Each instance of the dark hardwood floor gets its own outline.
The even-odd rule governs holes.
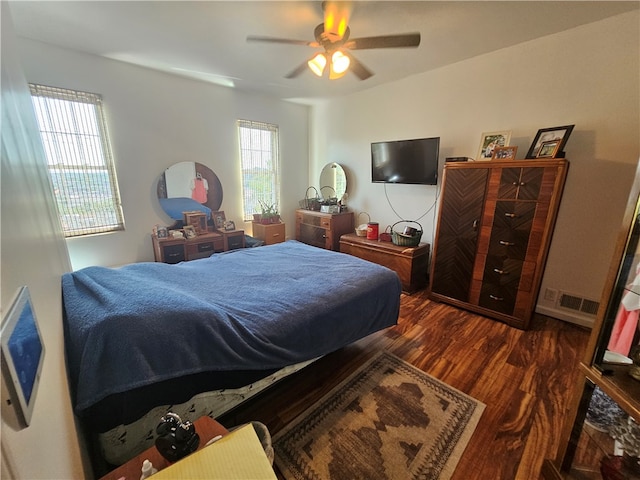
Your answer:
[[[429,301],[424,290],[411,296],[402,295],[400,318],[397,326],[375,334],[327,356],[277,384],[262,394],[219,419],[227,428],[253,419],[264,423],[273,435],[379,350],[387,350],[435,377],[485,403],[486,407],[479,424],[458,465],[453,477],[457,480],[481,479],[486,480],[538,480],[543,459],[554,458],[569,395],[578,379],[577,362],[581,359],[588,340],[589,330],[558,320],[536,314],[528,331],[522,331],[493,320],[443,304]]]

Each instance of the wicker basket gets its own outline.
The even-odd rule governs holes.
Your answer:
[[[391,225],[387,225],[387,226],[384,231],[385,232],[380,233],[379,238],[380,241],[387,242],[392,242],[391,227],[392,229]]]
[[[422,227],[418,222],[402,220],[395,223],[391,228],[392,241],[394,245],[403,246],[414,247],[419,245],[423,233]],[[418,224],[419,228],[413,235],[408,235],[403,233],[395,232],[394,227],[400,223],[413,223]]]
[[[367,223],[370,222],[370,218],[369,214],[365,212],[361,212],[358,216],[358,222],[360,217],[363,214],[367,216],[367,220],[368,221],[363,224],[358,225],[355,229],[356,236],[365,237],[367,236]]]
[[[305,198],[299,202],[301,208],[314,211],[320,211],[321,206],[321,202],[319,196],[319,194],[316,188],[312,186],[307,188],[305,194]],[[315,197],[310,197],[309,194],[310,190],[315,191]]]

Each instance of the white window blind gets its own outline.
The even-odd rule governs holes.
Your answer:
[[[69,237],[124,230],[124,221],[114,165],[100,95],[54,87],[30,84],[30,89],[45,153],[52,185],[64,234]]]
[[[280,177],[279,140],[278,125],[244,120],[238,120],[239,145],[242,174],[243,208],[245,221],[251,221],[254,213],[261,213],[261,202],[267,205],[274,205],[280,213]]]

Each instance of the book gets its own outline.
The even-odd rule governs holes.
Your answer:
[[[277,480],[275,473],[260,441],[252,425],[248,424],[222,437],[222,438],[153,475],[154,480],[206,479],[211,480],[217,479],[232,480]]]

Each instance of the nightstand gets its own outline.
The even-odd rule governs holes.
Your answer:
[[[245,247],[245,243],[244,230],[235,230],[227,231],[223,230],[219,230],[216,232],[223,236],[223,247],[225,251],[243,248]]]
[[[285,240],[285,223],[264,224],[253,222],[252,225],[252,231],[253,237],[263,241],[265,245],[269,245],[284,242]]]
[[[171,465],[158,451],[154,445],[124,464],[99,479],[102,480],[116,480],[123,477],[129,480],[136,480],[140,478],[142,465],[145,459],[149,460],[155,468],[159,471]],[[200,438],[198,450],[202,449],[206,444],[210,440],[218,435],[224,435],[229,433],[228,430],[216,421],[207,416],[203,416],[194,422],[195,428]]]

